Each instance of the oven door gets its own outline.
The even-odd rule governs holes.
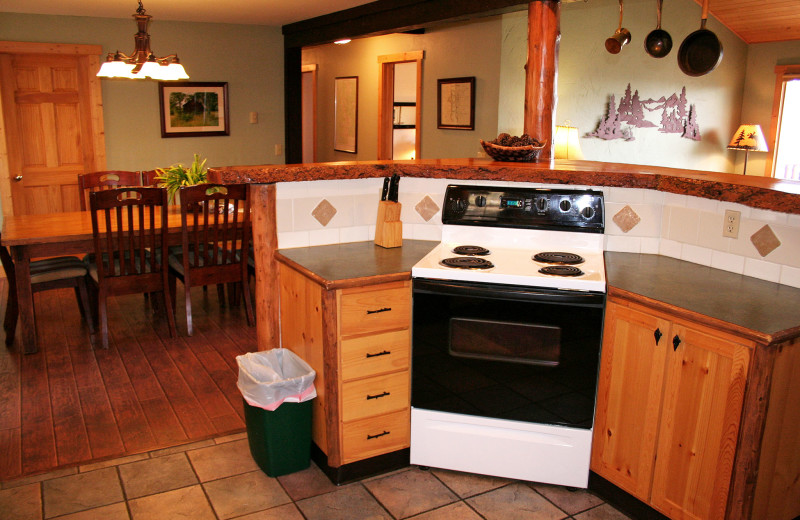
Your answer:
[[[591,429],[593,421],[605,299],[604,293],[414,278],[413,283],[412,404],[414,408],[486,417]]]

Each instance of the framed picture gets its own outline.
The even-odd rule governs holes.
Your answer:
[[[464,77],[460,78],[438,79],[438,129],[453,129],[474,130],[475,108],[475,77]]]
[[[159,82],[159,94],[162,138],[175,137],[221,136],[230,134],[227,82]]]
[[[334,141],[334,150],[351,153],[357,153],[357,130],[358,108],[358,76],[335,78],[335,118]]]

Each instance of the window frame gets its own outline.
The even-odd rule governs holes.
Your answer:
[[[775,162],[777,149],[776,145],[778,141],[778,129],[782,114],[786,82],[793,79],[800,79],[800,65],[779,65],[775,67],[776,80],[774,93],[768,144],[769,149],[771,152],[767,158],[766,171],[770,177],[775,178]]]

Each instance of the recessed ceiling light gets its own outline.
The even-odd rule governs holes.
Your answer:
[[[349,43],[352,40],[350,39],[343,39],[335,41],[334,40],[334,44],[337,44],[341,45]]]

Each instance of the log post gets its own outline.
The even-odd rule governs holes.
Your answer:
[[[555,0],[537,0],[530,3],[528,9],[528,53],[526,69],[524,132],[532,137],[548,142],[539,158],[548,161],[553,155],[554,115],[557,103],[557,81],[558,53],[560,37],[560,2]]]

